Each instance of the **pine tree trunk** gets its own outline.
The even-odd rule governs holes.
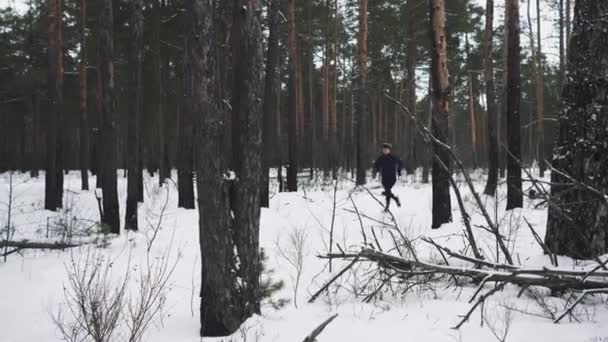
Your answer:
[[[115,85],[113,61],[114,56],[113,13],[112,0],[103,0],[101,3],[101,9],[99,19],[99,63],[98,67],[100,88],[101,108],[101,114],[103,118],[101,133],[102,139],[102,144],[101,148],[103,157],[101,165],[103,177],[102,187],[103,195],[103,216],[101,222],[109,227],[110,232],[116,234],[120,234],[120,229],[119,208],[117,190],[117,117],[115,107],[114,83]]]
[[[608,252],[608,203],[605,196],[608,191],[608,109],[608,31],[608,7],[604,1],[579,0],[576,4],[574,16],[574,25],[568,54],[567,77],[563,88],[559,119],[559,133],[554,152],[552,178],[551,198],[553,203],[549,208],[545,242],[553,253],[586,259],[599,256]]]
[[[369,115],[368,108],[367,77],[367,50],[368,28],[368,0],[359,0],[359,15],[358,52],[358,95],[355,121],[356,127],[356,141],[357,145],[356,154],[357,166],[356,185],[362,185],[366,184],[366,173],[369,163],[367,150],[368,136],[367,119]]]
[[[297,137],[298,129],[298,82],[299,84],[297,63],[298,57],[297,50],[295,12],[295,0],[288,0],[288,40],[289,62],[289,83],[288,87],[289,91],[288,106],[288,156],[287,179],[287,190],[291,192],[297,191],[298,153],[298,141]]]
[[[494,0],[486,0],[486,23],[484,35],[483,51],[484,57],[484,78],[486,91],[487,109],[487,121],[488,157],[489,165],[487,182],[484,191],[485,195],[494,196],[496,192],[498,177],[498,150],[497,127],[497,112],[495,95],[494,72],[492,55],[493,45],[493,32],[494,4]]]
[[[261,7],[258,0],[235,0],[235,8],[243,9],[235,12],[236,37],[234,37],[235,47],[239,60],[235,64],[232,116],[233,120],[233,153],[233,162],[238,181],[232,182],[231,197],[231,208],[234,215],[233,228],[237,257],[240,262],[237,268],[237,275],[240,280],[240,313],[243,321],[255,313],[260,315],[260,283],[261,269],[259,249],[259,224],[260,216],[259,187],[262,151],[261,139],[262,125],[262,107],[259,99],[262,95],[262,36],[258,9]]]
[[[544,177],[546,169],[545,156],[544,119],[545,121],[544,110],[544,68],[542,58],[541,18],[540,5],[540,0],[536,0],[537,14],[537,36],[538,50],[536,54],[537,64],[537,81],[535,89],[536,90],[537,106],[537,119],[538,121],[536,126],[537,142],[539,169],[539,176]],[[570,0],[567,0],[569,4]]]
[[[252,154],[249,150],[242,161],[243,167],[251,166],[253,170],[237,175],[237,180],[225,176],[227,161],[223,158],[218,158],[217,153],[224,147],[224,132],[227,128],[225,118],[227,114],[220,107],[221,100],[217,82],[219,75],[217,56],[214,46],[218,43],[214,19],[216,13],[213,0],[190,0],[188,11],[191,20],[188,36],[188,48],[193,88],[192,102],[195,126],[195,158],[197,181],[199,213],[199,238],[202,266],[200,319],[201,323],[201,336],[228,336],[237,330],[256,306],[257,300],[253,298],[247,298],[251,290],[250,268],[242,268],[244,261],[249,265],[258,265],[259,260],[255,259],[256,254],[249,260],[243,260],[248,257],[241,254],[239,243],[245,238],[251,238],[249,247],[257,253],[257,236],[253,236],[251,231],[238,232],[234,229],[231,214],[230,188],[233,182],[245,181],[242,190],[244,205],[253,202],[247,217],[255,219],[259,214],[259,208],[255,210],[259,195],[259,180],[260,160],[259,145],[261,138],[259,123],[259,110],[256,117],[252,117],[258,124],[252,122],[253,128],[257,130],[257,136],[242,137],[259,152]],[[243,221],[244,212],[235,212],[234,220],[242,227],[250,227],[251,221]],[[237,285],[242,282],[245,286],[246,291],[241,291]],[[253,12],[250,7],[246,7],[245,15]],[[259,96],[260,94],[252,92],[250,96]],[[241,58],[242,62],[249,64],[245,58]],[[249,299],[249,304],[245,304],[244,299]]]
[[[125,223],[125,229],[130,230],[138,230],[138,211],[140,166],[139,155],[139,139],[141,108],[143,102],[142,81],[143,53],[143,0],[131,0],[129,8],[130,16],[129,20],[130,36],[131,43],[128,62],[129,66],[129,102],[127,132],[127,161],[128,178]]]
[[[414,2],[409,0],[410,12],[408,23],[407,59],[406,82],[406,100],[408,108],[411,114],[416,116],[416,105],[417,101],[416,92],[416,74],[417,52],[418,48],[416,35],[418,31],[417,26],[418,22],[417,14],[414,10]],[[403,118],[406,124],[406,146],[402,146],[406,151],[405,155],[407,174],[413,174],[418,164],[416,156],[416,134],[415,123],[407,116]]]
[[[184,38],[184,54],[182,64],[182,98],[181,116],[179,120],[179,132],[178,171],[178,207],[188,209],[195,209],[194,198],[194,176],[193,172],[194,166],[194,153],[193,149],[194,143],[194,134],[192,104],[193,89],[191,69],[188,53],[188,41]]]
[[[444,0],[430,0],[431,47],[432,59],[431,71],[433,95],[432,110],[432,131],[434,136],[444,144],[448,144],[449,138],[449,113],[450,89],[447,65],[447,46],[445,30],[445,5]],[[432,180],[433,189],[432,228],[435,229],[452,220],[449,180],[451,170],[451,160],[448,150],[435,142],[433,145]]]
[[[558,0],[558,8],[559,14],[558,12],[559,20],[558,18],[559,38],[559,60],[560,82],[560,86],[564,87],[563,85],[565,78],[565,53],[564,32],[565,28],[564,7],[564,0]]]
[[[274,158],[273,151],[275,146],[278,142],[275,136],[273,126],[273,120],[275,116],[275,110],[276,106],[274,102],[276,97],[277,79],[278,75],[277,70],[279,55],[279,34],[278,30],[279,20],[279,11],[280,7],[279,0],[270,0],[268,7],[268,23],[269,31],[268,44],[266,58],[266,67],[263,110],[263,168],[261,174],[260,194],[261,196],[260,205],[263,207],[269,207],[269,172]]]
[[[80,103],[80,160],[81,182],[81,190],[89,190],[88,174],[89,156],[89,129],[87,107],[87,57],[86,53],[87,49],[86,39],[87,17],[87,0],[81,0],[80,9],[81,32],[80,33],[80,54],[79,77]]]
[[[47,121],[47,153],[45,183],[45,209],[55,211],[62,207],[63,187],[62,129],[63,123],[63,60],[62,37],[62,23],[63,5],[62,0],[49,0],[48,19],[48,30],[49,44],[47,52],[49,65],[48,70],[48,91],[50,104],[49,117]]]
[[[507,66],[507,175],[507,210],[523,207],[523,200],[521,170],[521,137],[520,105],[521,93],[520,66],[520,31],[519,8],[519,0],[507,0],[507,10],[508,39]]]

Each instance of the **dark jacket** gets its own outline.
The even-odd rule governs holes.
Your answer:
[[[380,172],[382,179],[382,183],[395,183],[397,175],[401,176],[402,163],[397,157],[391,154],[383,154],[375,161],[374,166],[374,176],[376,172]]]

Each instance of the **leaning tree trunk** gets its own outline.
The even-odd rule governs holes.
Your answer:
[[[184,43],[185,52],[182,63],[182,104],[181,115],[179,121],[179,133],[178,142],[179,146],[178,157],[178,207],[189,209],[194,209],[194,176],[193,172],[194,164],[194,154],[193,149],[194,143],[193,138],[194,134],[193,123],[192,100],[192,75],[190,71],[188,51],[188,42],[185,38]]]
[[[269,207],[269,170],[272,163],[274,146],[278,143],[274,133],[273,122],[275,115],[275,105],[277,77],[278,77],[277,68],[279,61],[279,33],[278,29],[279,21],[279,13],[280,5],[279,0],[270,0],[268,7],[268,21],[269,31],[268,44],[266,58],[266,67],[263,109],[263,134],[262,138],[263,144],[263,167],[261,176],[260,193],[261,207]]]
[[[128,178],[126,208],[125,229],[132,230],[138,230],[138,211],[140,166],[139,155],[139,140],[140,124],[139,120],[141,116],[142,107],[142,75],[143,53],[143,0],[132,0],[130,3],[130,18],[129,23],[131,44],[129,54],[129,105],[127,135],[127,161]]]
[[[188,0],[188,13],[190,17],[189,30],[187,34],[190,72],[193,86],[192,107],[195,126],[195,160],[197,180],[199,215],[199,239],[201,254],[201,304],[200,308],[201,336],[227,336],[236,331],[243,321],[243,311],[239,297],[237,278],[235,247],[233,241],[232,221],[229,198],[229,189],[231,178],[224,175],[226,164],[225,158],[218,158],[218,154],[224,147],[223,138],[226,127],[225,119],[226,113],[221,112],[219,90],[217,85],[218,73],[214,44],[218,43],[214,31],[214,0]]]
[[[608,202],[606,198],[608,190],[608,111],[608,6],[604,1],[578,0],[575,7],[574,25],[568,52],[567,78],[563,88],[561,110],[559,119],[560,129],[554,152],[551,196],[545,241],[551,252],[576,258],[589,258],[608,253]]]
[[[431,67],[432,87],[432,127],[433,135],[444,144],[448,144],[449,134],[449,105],[450,89],[447,64],[447,44],[445,32],[445,5],[444,0],[430,0],[431,43],[432,59]],[[433,142],[432,182],[433,188],[432,228],[435,229],[452,220],[451,207],[451,201],[449,187],[451,160],[449,152],[445,147]]]
[[[235,8],[243,9],[235,12],[235,27],[233,40],[239,59],[235,63],[232,115],[233,135],[232,154],[237,180],[232,183],[230,204],[234,217],[232,229],[236,248],[236,259],[240,261],[237,266],[237,275],[240,280],[239,291],[239,313],[243,321],[255,313],[260,315],[260,280],[261,264],[259,250],[260,199],[259,195],[262,149],[262,107],[259,100],[262,95],[262,37],[259,13],[260,4],[258,0],[235,0]]]
[[[520,110],[521,89],[520,70],[520,30],[519,7],[519,0],[508,0],[506,5],[507,7],[508,45],[507,60],[507,204],[506,206],[507,210],[523,207],[523,200],[521,170],[521,143],[520,139],[521,133]]]
[[[62,207],[63,185],[62,131],[63,105],[63,61],[62,38],[62,0],[49,0],[48,19],[48,27],[49,43],[47,51],[48,59],[48,91],[50,104],[49,117],[47,121],[47,153],[45,183],[45,209],[54,211]]]
[[[99,19],[99,66],[98,64],[101,106],[101,115],[103,119],[101,132],[102,150],[103,159],[101,164],[103,180],[102,184],[103,200],[103,214],[101,222],[109,227],[110,232],[116,234],[120,234],[120,227],[119,208],[117,190],[117,132],[116,134],[117,119],[115,107],[113,57],[114,59],[113,13],[112,0],[103,0],[101,3],[101,9]]]
[[[488,153],[489,169],[487,182],[484,191],[486,195],[494,196],[496,192],[498,177],[498,158],[497,119],[497,111],[495,98],[494,77],[494,72],[492,55],[493,45],[493,30],[494,4],[494,0],[487,0],[486,5],[486,22],[485,26],[483,51],[484,55],[484,78],[486,90],[487,110],[487,125]]]
[[[87,0],[81,0],[80,11],[81,30],[80,35],[80,61],[79,70],[80,112],[80,156],[81,186],[81,190],[89,190],[89,179],[88,175],[89,155],[89,128],[87,108],[87,47],[86,42],[87,14]]]
[[[368,0],[359,0],[359,15],[358,52],[358,96],[356,103],[355,125],[356,133],[356,144],[357,142],[356,155],[357,168],[356,181],[357,186],[366,184],[366,172],[369,164],[368,155],[367,121],[368,115],[367,72],[367,51],[368,29]]]

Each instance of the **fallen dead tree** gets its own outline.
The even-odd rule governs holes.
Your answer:
[[[0,241],[0,248],[14,248],[2,254],[2,256],[7,256],[25,249],[47,249],[54,250],[72,248],[80,246],[79,244],[69,243],[37,242],[33,242],[26,240],[20,241]]]
[[[521,287],[520,295],[531,286],[544,287],[555,293],[561,293],[567,291],[580,291],[588,295],[608,292],[608,272],[600,271],[597,267],[588,271],[578,271],[549,268],[527,268],[504,264],[498,264],[461,255],[428,240],[432,244],[452,257],[464,261],[469,262],[472,266],[451,266],[432,263],[400,257],[370,248],[362,248],[359,252],[351,253],[327,254],[318,257],[325,259],[338,259],[351,261],[312,296],[309,302],[313,302],[323,293],[338,279],[356,264],[364,262],[370,262],[378,268],[389,272],[383,272],[391,278],[399,277],[403,279],[412,279],[412,277],[422,276],[426,277],[446,275],[455,281],[456,277],[469,279],[472,284],[477,284],[477,289],[469,302],[474,304],[469,311],[454,328],[460,328],[468,319],[475,309],[485,302],[485,300],[501,290],[509,284]],[[495,285],[486,294],[480,295],[486,285],[491,283]],[[573,305],[563,315],[570,314],[574,306],[581,302],[580,300]],[[376,289],[369,289],[374,293],[380,292]]]

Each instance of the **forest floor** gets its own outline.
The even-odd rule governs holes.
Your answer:
[[[505,341],[608,342],[608,308],[604,295],[591,298],[575,310],[577,321],[567,318],[557,325],[549,318],[566,308],[568,296],[554,297],[541,290],[518,297],[519,287],[511,286],[491,297],[460,330],[451,329],[470,308],[469,300],[477,288],[474,284],[454,286],[448,278],[414,288],[402,295],[401,291],[385,292],[367,304],[354,294],[363,291],[361,282],[370,266],[363,264],[352,269],[312,304],[307,303],[311,295],[344,266],[345,262],[334,260],[330,274],[327,261],[316,256],[328,253],[332,218],[335,218],[332,251],[356,249],[363,244],[362,224],[368,240],[375,233],[378,243],[389,248],[394,243],[384,224],[392,224],[392,219],[366,190],[353,191],[352,181],[342,180],[338,185],[334,200],[334,186],[319,181],[308,184],[300,192],[273,194],[270,209],[263,209],[261,223],[261,244],[267,257],[265,277],[285,281],[285,286],[273,295],[272,301],[289,300],[282,308],[276,308],[267,300],[263,306],[261,316],[251,318],[234,336],[208,341],[302,341],[315,327],[335,313],[339,315],[319,337],[318,341],[369,341],[484,342],[500,340],[494,335],[507,335]],[[85,245],[62,251],[29,250],[9,255],[6,262],[0,259],[0,342],[61,341],[62,337],[53,319],[61,313],[61,320],[70,320],[65,291],[69,289],[68,276],[72,259],[78,264],[92,254],[112,262],[111,275],[119,279],[122,275],[146,268],[146,262],[165,262],[176,267],[170,275],[160,314],[147,331],[144,341],[198,341],[199,321],[200,255],[198,239],[198,211],[177,209],[177,190],[173,181],[159,188],[157,181],[145,175],[145,202],[139,209],[140,232],[102,239],[93,224],[100,217],[94,191],[80,191],[80,174],[72,171],[65,179],[65,209],[57,214],[43,210],[44,178],[31,179],[26,175],[13,174],[12,227],[11,240],[51,241],[68,240]],[[412,240],[420,258],[435,263],[443,262],[436,249],[422,241],[421,237],[429,237],[455,251],[463,251],[466,244],[459,209],[453,196],[453,222],[431,231],[431,185],[404,178],[395,187],[394,192],[402,199],[403,207],[391,209],[399,229]],[[483,197],[490,214],[499,222],[516,262],[527,267],[552,266],[524,222],[525,217],[542,237],[545,230],[546,208],[528,199],[523,209],[505,213],[505,185],[501,183],[497,199]],[[3,228],[8,220],[9,175],[3,173],[0,177],[0,221]],[[492,235],[475,227],[476,238],[487,259],[496,261],[496,248]],[[465,204],[475,225],[483,225],[483,220],[472,199],[471,194],[462,182],[461,190]],[[560,258],[559,267],[567,269],[584,269],[593,263]],[[118,185],[122,220],[126,195],[126,179],[120,175]],[[372,181],[367,187],[371,193],[380,198],[381,187]],[[482,174],[476,174],[474,178],[478,192],[483,190]],[[121,341],[122,327],[111,341]],[[353,203],[361,215],[368,216],[358,220]],[[450,259],[450,265],[461,265],[458,261]],[[90,184],[95,185],[95,177],[91,177]]]

